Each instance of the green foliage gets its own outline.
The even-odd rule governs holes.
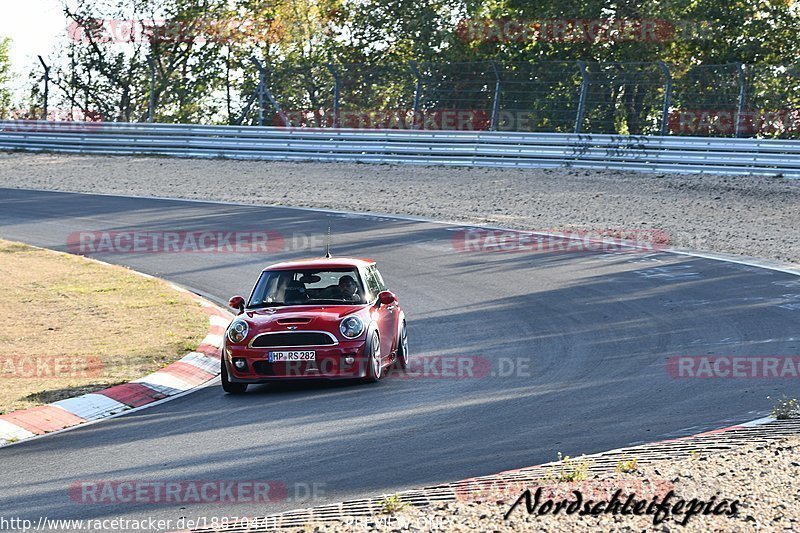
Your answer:
[[[397,495],[393,495],[389,496],[386,496],[382,499],[381,504],[381,514],[389,514],[391,515],[396,513],[407,507],[407,504],[401,501]]]
[[[772,417],[779,420],[800,417],[800,401],[794,398],[788,400],[785,396],[777,400],[771,414]]]
[[[8,85],[11,79],[11,64],[9,55],[11,40],[7,38],[0,37],[0,116],[6,117],[11,105],[11,93]]]
[[[588,476],[588,470],[592,462],[583,456],[578,459],[574,459],[569,456],[562,456],[561,452],[558,452],[558,459],[559,463],[557,469],[549,469],[542,479],[547,482],[573,482],[586,480]]]
[[[332,109],[334,76],[328,65],[342,78],[340,109],[411,109],[416,80],[408,62],[419,63],[425,82],[422,87],[422,107],[490,109],[494,76],[489,60],[507,64],[502,99],[506,108],[530,113],[533,130],[570,131],[574,124],[581,79],[575,60],[606,63],[587,69],[592,83],[584,117],[587,132],[657,133],[661,126],[664,75],[656,61],[673,65],[675,108],[689,101],[699,108],[729,110],[736,105],[738,76],[730,63],[789,63],[800,55],[800,9],[797,2],[786,0],[740,0],[731,4],[712,0],[623,1],[615,3],[580,0],[326,0],[118,0],[114,2],[82,2],[75,8],[63,8],[69,22],[80,27],[82,39],[72,40],[52,54],[54,91],[50,91],[57,105],[107,120],[146,121],[151,96],[155,104],[155,122],[234,123],[250,108],[244,123],[255,122],[253,97],[259,78],[250,58],[255,57],[267,67],[266,82],[277,101],[287,110],[312,110],[316,123],[325,123],[319,111]],[[800,104],[800,79],[796,68],[757,67],[747,81],[753,97],[749,103],[769,109],[796,109]],[[601,21],[608,27],[619,21],[650,21],[659,31],[646,34],[634,30],[630,35],[577,31],[588,21]],[[97,20],[150,20],[146,35],[131,35],[126,44],[118,27],[112,31]],[[8,105],[7,93],[2,93],[8,42],[0,44],[0,108]],[[516,37],[500,29],[508,20],[523,26],[527,32]],[[565,20],[573,21],[571,37],[559,38],[556,27]],[[519,91],[513,83],[532,80],[537,83]],[[155,73],[152,94],[150,84],[151,63]],[[697,65],[722,64],[712,69]]]
[[[628,459],[624,454],[623,457],[618,462],[616,466],[616,472],[621,473],[628,473],[635,472],[638,468],[638,461],[636,458],[632,458]]]

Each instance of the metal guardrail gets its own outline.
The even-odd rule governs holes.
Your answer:
[[[164,155],[168,156],[303,161],[321,161],[527,168],[567,167],[655,172],[779,175],[800,179],[800,141],[694,137],[623,136],[619,135],[413,130],[373,130],[256,127],[161,124],[24,121],[0,121],[0,150],[40,151],[106,155]]]

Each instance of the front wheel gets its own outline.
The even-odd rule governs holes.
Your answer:
[[[407,368],[409,360],[409,352],[407,334],[405,321],[400,325],[400,330],[398,335],[397,364],[400,370],[404,370]]]
[[[230,382],[227,370],[227,367],[224,361],[225,360],[221,360],[221,381],[222,387],[225,392],[229,394],[241,394],[247,391],[248,383],[240,383]]]
[[[367,364],[368,366],[365,378],[365,381],[374,383],[380,380],[382,376],[382,363],[380,349],[380,343],[378,333],[373,333],[368,347],[365,348],[368,354]]]

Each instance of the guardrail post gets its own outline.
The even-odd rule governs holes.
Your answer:
[[[339,117],[340,95],[340,77],[338,73],[332,65],[329,63],[325,65],[334,78],[333,97],[333,128],[339,128]]]
[[[413,102],[412,118],[411,125],[412,129],[415,129],[418,115],[420,110],[421,88],[421,76],[415,61],[409,61],[409,67],[415,77],[415,86]]]
[[[589,82],[586,70],[586,65],[584,61],[578,59],[577,63],[579,67],[582,80],[581,84],[581,88],[575,122],[574,133],[580,133],[582,128],[582,124],[584,116],[585,105],[588,89]]]
[[[149,67],[150,80],[149,97],[148,105],[147,122],[154,123],[155,95],[155,65],[153,57],[151,55],[147,55],[147,60]]]
[[[496,80],[490,124],[490,130],[496,132],[499,110],[501,83],[500,75],[495,61],[490,61],[495,75]]]
[[[746,86],[745,65],[742,63],[737,63],[739,86],[739,91],[736,116],[735,121],[735,137],[741,137],[741,123],[745,105],[746,103]]]
[[[42,120],[47,120],[48,110],[49,84],[50,80],[49,72],[50,74],[50,67],[46,64],[41,55],[37,55],[38,58],[44,69],[44,80],[43,111]]]
[[[663,136],[667,134],[667,129],[671,102],[672,80],[670,71],[665,62],[659,62],[659,66],[660,66],[665,79],[665,89],[662,116],[662,121],[660,130],[660,134]]]

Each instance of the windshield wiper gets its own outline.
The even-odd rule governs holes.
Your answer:
[[[290,303],[284,302],[263,302],[259,304],[249,305],[245,309],[257,309],[273,307],[290,306],[301,306],[333,304],[356,305],[364,305],[364,302],[358,301],[353,301],[337,299],[316,299]]]
[[[344,304],[359,305],[363,305],[364,302],[339,299],[315,299],[309,301],[313,304],[325,303]]]

